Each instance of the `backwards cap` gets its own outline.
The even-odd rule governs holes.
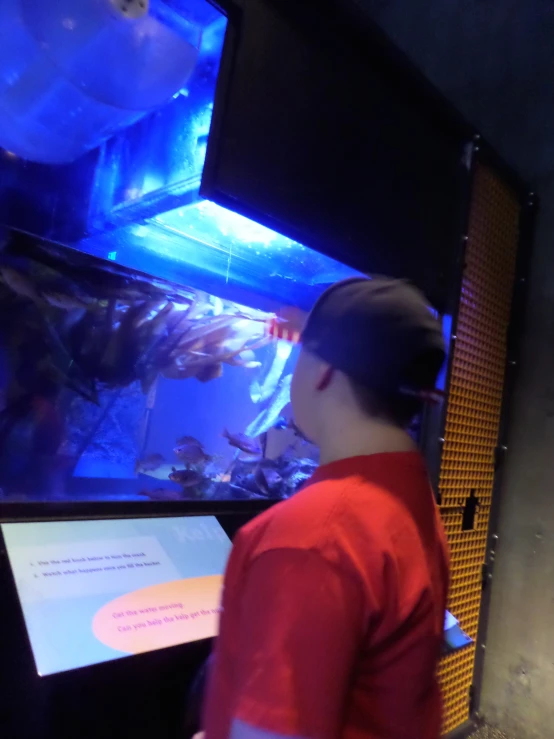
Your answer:
[[[433,389],[445,356],[445,348],[441,326],[421,292],[405,281],[383,278],[351,278],[337,283],[326,290],[316,302],[309,316],[302,335],[303,346],[309,351],[369,389],[388,394],[401,393],[424,396]]]

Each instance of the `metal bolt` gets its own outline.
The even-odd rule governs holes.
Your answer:
[[[445,441],[446,440],[442,437],[438,437],[440,438],[438,440],[440,444],[443,444]]]
[[[485,644],[481,644],[480,646],[482,650],[486,650],[486,646]]]
[[[468,235],[465,235],[462,237],[462,241],[467,242],[469,240],[469,236]]]
[[[502,451],[507,451],[508,449],[508,447],[506,445],[502,445],[501,448]]]
[[[499,538],[498,534],[493,534],[492,537],[494,541],[495,539],[495,541],[499,539]]]
[[[452,335],[452,337],[451,337],[454,342],[457,338],[457,335]]]
[[[509,362],[510,366],[514,366],[516,365],[516,361],[514,360],[510,360]]]
[[[493,577],[492,573],[489,573],[488,575],[488,579],[491,580],[493,579]]]

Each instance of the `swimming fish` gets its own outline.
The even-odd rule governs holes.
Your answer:
[[[228,473],[219,473],[212,478],[214,482],[221,483],[229,483],[231,479],[231,475]]]
[[[168,488],[156,488],[158,489],[141,491],[139,494],[142,497],[146,497],[152,500],[165,501],[178,501],[183,499],[182,493]]]
[[[163,455],[156,453],[152,453],[137,461],[135,465],[135,474],[146,472],[153,471],[157,469],[163,465],[165,461]]]
[[[183,437],[177,442],[177,446],[173,450],[175,455],[183,462],[187,465],[194,465],[208,462],[211,458],[204,450],[200,442],[192,437]]]
[[[271,364],[268,372],[261,385],[257,378],[252,381],[250,388],[250,397],[254,403],[259,403],[268,399],[272,396],[278,385],[288,359],[289,359],[293,345],[283,340],[278,340],[276,343],[275,356]]]
[[[189,435],[185,435],[177,439],[176,444],[179,445],[183,445],[187,444],[190,445],[194,445],[202,447],[202,445],[200,441],[194,437]]]
[[[208,364],[204,366],[197,372],[195,376],[199,381],[204,383],[217,378],[221,377],[223,373],[223,367],[221,361],[213,364]]]
[[[41,296],[49,305],[68,311],[80,310],[87,309],[90,304],[76,295],[71,295],[53,290],[46,291],[42,290],[41,292]]]
[[[290,403],[290,390],[292,378],[292,374],[288,374],[282,380],[269,403],[265,409],[261,411],[254,421],[248,426],[245,432],[247,436],[256,437],[266,432],[273,427],[280,417],[284,408]]]
[[[228,364],[241,367],[248,369],[252,369],[260,367],[262,363],[255,359],[255,355],[252,350],[248,349],[243,351],[239,353],[227,360]]]
[[[223,437],[227,439],[230,445],[250,455],[262,455],[262,449],[256,439],[247,434],[240,433],[230,434],[226,428],[223,433]]]
[[[142,307],[135,315],[133,321],[133,328],[139,328],[145,324],[152,321],[159,315],[162,310],[168,306],[168,302],[166,298],[156,301],[145,301]]]
[[[172,472],[168,475],[169,480],[178,484],[184,488],[198,485],[204,478],[196,471],[187,469],[179,470],[172,466]]]

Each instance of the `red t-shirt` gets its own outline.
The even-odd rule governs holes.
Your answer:
[[[228,739],[234,717],[264,730],[313,739],[439,739],[441,722],[441,697],[435,674],[441,648],[448,581],[448,555],[444,534],[422,458],[416,453],[392,453],[346,459],[321,467],[301,493],[272,508],[245,526],[237,535],[226,572],[221,623],[204,712],[205,739]]]

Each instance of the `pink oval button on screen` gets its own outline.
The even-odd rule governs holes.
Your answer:
[[[136,654],[215,636],[218,630],[221,594],[223,579],[220,574],[202,577],[178,580],[147,587],[121,596],[104,605],[94,616],[92,629],[96,638],[109,647],[130,654]]]

